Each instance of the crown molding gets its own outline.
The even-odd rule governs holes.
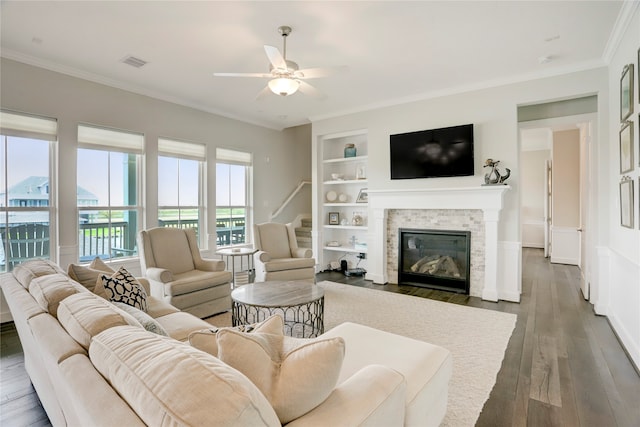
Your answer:
[[[640,2],[636,1],[623,1],[621,8],[602,55],[603,60],[607,66],[609,65],[615,53],[618,48],[625,33],[632,21],[632,19],[636,11],[640,6]]]
[[[318,115],[308,118],[313,122],[379,109],[448,96],[471,92],[514,84],[546,78],[558,76],[605,67],[606,65],[602,59],[597,59],[576,64],[546,69],[543,71],[539,71],[485,81],[467,85],[449,88],[388,100],[383,102],[370,104],[357,108],[333,112],[325,115]]]

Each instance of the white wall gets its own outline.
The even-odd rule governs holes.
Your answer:
[[[513,188],[505,194],[504,207],[501,213],[499,233],[500,247],[517,253],[501,253],[500,258],[504,269],[508,268],[506,260],[520,259],[519,253],[521,249],[520,212],[521,175],[518,169],[519,157],[517,106],[603,93],[598,99],[601,125],[597,127],[602,133],[607,131],[608,103],[607,69],[603,67],[575,73],[430,99],[313,122],[313,140],[323,135],[357,129],[367,129],[369,142],[369,189],[374,190],[464,187],[481,186],[485,172],[482,166],[487,158],[500,159],[500,167],[512,169],[511,177],[507,182]],[[391,181],[389,171],[389,134],[458,125],[473,122],[475,142],[475,176],[469,177],[423,179]],[[505,295],[519,295],[520,283],[520,269],[513,268],[510,275],[501,279],[505,283],[498,283],[498,289],[502,289]],[[320,195],[314,194],[314,203],[320,203]],[[604,141],[606,133],[596,139]]]
[[[77,124],[81,122],[141,132],[146,136],[144,171],[146,186],[144,190],[144,227],[157,226],[157,138],[161,136],[207,144],[208,167],[207,172],[207,193],[209,204],[206,216],[209,236],[208,245],[210,250],[215,248],[215,147],[225,147],[252,152],[254,163],[254,222],[263,222],[269,220],[269,214],[277,209],[300,181],[311,179],[311,145],[309,125],[280,132],[143,96],[2,58],[0,82],[2,94],[0,101],[2,108],[57,118],[59,138],[57,145],[59,191],[57,197],[59,232],[57,236],[58,261],[65,268],[68,263],[75,262],[77,254],[76,171]],[[292,221],[298,213],[311,213],[310,192],[307,188],[276,221],[283,222]],[[2,314],[6,313],[6,306],[2,306]]]
[[[608,152],[607,159],[598,159],[608,165],[605,182],[601,191],[612,195],[608,206],[609,213],[608,220],[602,231],[604,238],[599,240],[602,245],[598,247],[597,274],[605,286],[601,287],[595,301],[596,312],[607,315],[637,367],[640,367],[640,215],[640,197],[639,186],[640,167],[639,124],[640,102],[638,98],[638,66],[638,49],[640,45],[640,7],[636,6],[630,24],[623,36],[620,44],[610,62],[608,79],[609,91],[609,118],[610,125],[606,139]],[[633,230],[621,227],[620,216],[619,183],[622,176],[619,172],[619,155],[620,105],[619,92],[621,73],[625,64],[634,64],[634,112],[630,118],[634,131],[634,170],[626,175],[634,178],[635,226]]]

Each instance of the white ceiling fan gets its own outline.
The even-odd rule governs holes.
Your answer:
[[[286,40],[288,35],[292,32],[292,28],[288,26],[281,26],[277,29],[283,38],[283,54],[275,47],[267,45],[264,46],[266,54],[270,62],[270,73],[224,73],[216,72],[213,76],[224,77],[254,77],[271,79],[263,90],[257,95],[256,99],[260,99],[271,91],[275,94],[282,96],[288,96],[293,94],[299,90],[302,94],[314,96],[320,98],[325,98],[322,93],[304,80],[309,79],[325,77],[347,71],[347,66],[334,67],[299,69],[298,63],[286,59]]]

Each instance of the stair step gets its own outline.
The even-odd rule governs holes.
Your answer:
[[[312,220],[310,219],[302,219],[301,222],[302,227],[305,227],[312,228]]]
[[[311,230],[312,229],[304,227],[306,228],[296,228],[295,233],[296,236],[299,237],[311,237]]]

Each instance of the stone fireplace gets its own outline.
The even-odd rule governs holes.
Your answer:
[[[370,210],[369,227],[369,258],[367,278],[377,283],[398,283],[398,245],[400,228],[419,228],[469,231],[471,236],[470,259],[470,295],[493,301],[498,301],[498,224],[504,195],[510,186],[481,186],[477,187],[431,189],[389,190],[369,190],[369,206]]]

